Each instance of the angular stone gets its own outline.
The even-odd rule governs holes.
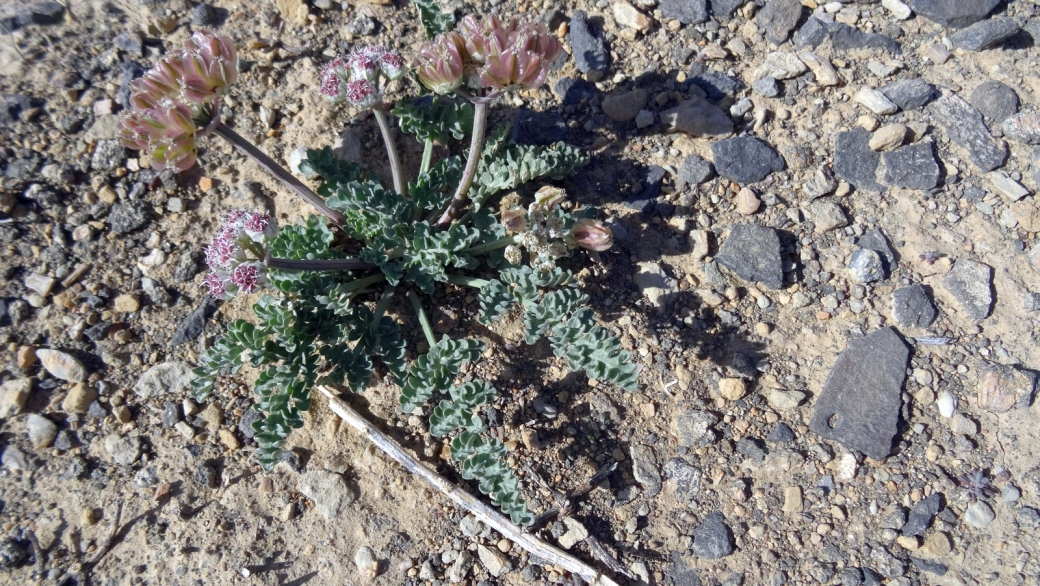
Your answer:
[[[680,189],[686,185],[695,186],[699,185],[712,177],[714,173],[711,163],[697,155],[689,155],[683,159],[679,169],[677,179],[677,188]]]
[[[848,225],[848,219],[845,213],[840,206],[830,199],[818,199],[809,206],[811,211],[816,233],[823,233]]]
[[[706,99],[717,102],[728,97],[733,98],[747,86],[740,80],[717,71],[703,69],[703,65],[698,62],[691,69],[689,76],[692,84],[704,91]]]
[[[1002,128],[1006,137],[1017,142],[1033,145],[1040,144],[1040,115],[1034,112],[1023,112],[1010,117],[1004,121]]]
[[[707,0],[662,0],[658,6],[664,17],[677,20],[684,24],[698,24],[708,21],[708,15]]]
[[[918,502],[910,511],[908,518],[901,530],[903,536],[910,537],[922,535],[942,508],[943,502],[943,496],[939,493],[934,493]]]
[[[694,556],[706,559],[719,559],[730,555],[735,548],[732,533],[721,512],[716,511],[705,516],[701,523],[693,532],[694,541],[691,551]]]
[[[26,419],[26,428],[28,437],[34,448],[39,449],[49,447],[53,443],[57,433],[57,426],[49,419],[39,414],[31,413]]]
[[[633,281],[640,290],[659,311],[664,311],[672,297],[678,293],[678,283],[666,274],[658,262],[645,262],[637,264],[639,271],[633,276]]]
[[[996,80],[988,80],[977,86],[968,97],[967,101],[993,123],[1002,123],[1009,117],[1018,112],[1019,100],[1017,93],[1010,87]]]
[[[672,495],[680,501],[689,501],[695,498],[700,490],[702,474],[702,469],[691,465],[681,458],[672,458],[665,463],[664,470],[666,481],[664,485],[665,492]]]
[[[776,97],[779,93],[779,87],[775,78],[769,77],[765,77],[752,82],[752,90],[758,94],[767,97]]]
[[[1019,183],[1000,171],[992,171],[986,175],[993,189],[1008,200],[1012,202],[1018,201],[1031,193]]]
[[[912,189],[930,189],[937,186],[940,178],[939,165],[934,152],[934,144],[929,140],[901,147],[893,151],[881,155],[881,181],[887,185]]]
[[[482,545],[478,545],[477,552],[479,560],[491,576],[496,578],[508,572],[512,569],[512,565],[507,558],[497,551]]]
[[[936,91],[933,86],[925,82],[920,78],[913,78],[893,82],[879,88],[880,92],[904,111],[909,111],[922,107],[931,101],[936,95]]]
[[[949,36],[950,40],[954,47],[967,51],[982,51],[996,46],[1019,32],[1020,28],[1012,19],[1005,17],[994,17],[976,23]]]
[[[715,258],[718,263],[732,271],[746,281],[759,282],[772,289],[780,289],[783,285],[783,269],[779,236],[774,229],[752,224],[734,226]]]
[[[24,283],[27,288],[43,296],[49,295],[53,287],[57,281],[55,278],[35,273],[32,273],[24,278]]]
[[[993,302],[992,279],[993,268],[988,265],[965,259],[957,259],[952,268],[942,281],[944,287],[958,302],[962,311],[970,318],[974,320],[980,320],[988,317],[991,311]]]
[[[854,281],[858,283],[869,283],[881,280],[885,277],[885,272],[881,257],[876,251],[864,249],[857,249],[851,256],[848,265],[849,272]]]
[[[559,544],[566,549],[569,549],[578,543],[586,539],[589,535],[587,529],[578,521],[570,517],[566,517],[562,520],[566,528],[566,532],[558,538]]]
[[[802,51],[797,54],[801,60],[812,71],[817,83],[823,86],[835,86],[840,85],[843,81],[839,74],[829,60],[810,51]]]
[[[78,359],[71,355],[64,352],[50,349],[38,349],[35,354],[40,360],[43,367],[54,377],[69,382],[82,382],[86,380],[87,376],[87,371],[83,364]]]
[[[999,4],[1001,0],[911,0],[910,5],[914,12],[945,27],[957,29],[966,27],[984,18]]]
[[[754,70],[753,77],[755,81],[770,77],[776,80],[784,80],[797,77],[806,72],[809,68],[796,54],[784,52],[773,52],[766,56],[761,65]]]
[[[907,136],[907,127],[902,124],[891,124],[880,128],[875,132],[868,144],[871,149],[877,151],[890,151],[902,145]]]
[[[888,10],[892,15],[894,17],[899,20],[905,20],[912,16],[912,11],[908,6],[899,0],[881,0],[882,6]]]
[[[645,107],[648,99],[648,94],[646,90],[640,88],[618,95],[609,96],[603,99],[602,104],[602,111],[615,121],[624,122],[629,122],[635,119],[639,111]]]
[[[876,228],[865,233],[860,237],[856,239],[856,244],[861,248],[876,251],[881,257],[885,265],[886,273],[895,264],[896,258],[896,254],[885,235],[878,229]]]
[[[627,2],[621,1],[613,3],[612,10],[615,20],[619,25],[641,31],[645,31],[649,29],[652,21],[644,14]]]
[[[137,460],[140,454],[141,448],[140,438],[137,436],[121,436],[117,434],[111,434],[105,438],[104,444],[104,448],[111,458],[112,462],[120,466],[130,466]]]
[[[809,425],[810,430],[824,438],[838,441],[877,460],[885,459],[891,452],[902,405],[901,395],[910,349],[892,327],[878,329],[866,337],[849,340],[847,347],[838,357],[815,404],[814,413]]]
[[[713,142],[711,146],[716,172],[721,176],[743,185],[763,181],[770,173],[782,171],[785,167],[784,159],[769,145],[763,141],[749,136],[740,136]]]
[[[811,199],[822,197],[831,193],[837,188],[838,183],[834,178],[830,168],[826,166],[821,166],[814,172],[813,176],[803,183],[802,189],[804,194]]]
[[[796,437],[790,426],[783,422],[779,422],[769,434],[766,438],[768,442],[779,443],[785,443],[794,441]]]
[[[974,501],[969,504],[964,514],[963,518],[966,524],[978,529],[983,529],[991,523],[995,518],[995,513],[989,505],[982,501]]]
[[[93,387],[81,382],[74,385],[65,398],[62,403],[62,411],[66,413],[86,413],[91,403],[96,400],[98,393]]]
[[[9,380],[0,385],[0,419],[8,418],[20,413],[25,404],[31,389],[32,383],[32,379],[28,378],[18,378]]]
[[[803,392],[795,390],[788,390],[780,388],[769,388],[764,391],[765,397],[770,406],[774,409],[780,411],[788,411],[797,408],[804,400],[806,396]]]
[[[709,445],[717,440],[717,433],[712,427],[719,422],[718,417],[708,411],[691,410],[680,413],[673,421],[673,430],[681,447],[697,447]]]
[[[570,41],[575,64],[579,71],[586,73],[593,71],[603,73],[609,68],[609,55],[600,31],[595,29],[589,21],[587,13],[582,10],[577,10],[572,13],[570,24]]]
[[[354,558],[354,562],[360,573],[364,576],[370,578],[374,577],[378,574],[379,560],[374,550],[368,546],[363,546],[356,551]]]
[[[217,308],[213,299],[207,295],[203,299],[199,306],[180,323],[169,341],[172,346],[177,346],[196,339],[203,333],[206,322],[211,315],[215,312]]]
[[[815,17],[810,17],[794,36],[793,41],[797,47],[817,47],[829,39],[834,50],[839,53],[859,49],[880,49],[896,54],[901,53],[901,47],[896,40],[879,34],[863,32],[856,28],[842,23],[834,22],[827,22]]]
[[[668,131],[681,131],[696,137],[715,137],[727,135],[733,133],[733,122],[722,109],[699,97],[693,97],[680,103],[677,107],[661,112],[660,119]]]
[[[857,127],[850,131],[835,134],[834,164],[833,168],[837,177],[851,184],[857,188],[880,192],[882,188],[875,180],[876,171],[881,158],[880,154],[870,148],[869,143],[872,134],[864,128]]]
[[[107,218],[110,229],[117,235],[125,234],[142,227],[151,220],[151,206],[143,200],[131,200],[129,201],[120,201],[113,205]]]
[[[356,500],[356,496],[347,484],[342,475],[321,470],[309,471],[300,477],[301,492],[310,499],[314,501],[319,513],[326,519],[331,520],[336,518],[344,507],[348,506]]]
[[[943,128],[950,139],[968,151],[969,157],[974,164],[984,171],[990,171],[1003,165],[1007,155],[1007,146],[1002,140],[993,138],[985,124],[981,115],[976,109],[952,92],[943,92],[942,96],[928,105],[928,111]]]
[[[191,366],[186,363],[177,361],[172,361],[154,366],[144,373],[138,380],[134,387],[134,391],[141,399],[146,399],[154,395],[169,394],[179,394],[187,390],[194,377]]]
[[[874,113],[880,115],[886,115],[894,113],[898,110],[898,106],[887,98],[882,92],[868,87],[865,87],[860,89],[854,97],[855,101],[866,107]]]
[[[1013,366],[994,364],[987,367],[981,375],[978,387],[978,401],[980,407],[994,413],[1005,413],[1014,407],[1027,408],[1032,404],[1036,390],[1037,376],[1035,372],[1020,369]]]
[[[776,45],[781,45],[787,40],[791,32],[796,26],[801,17],[802,7],[800,0],[769,0],[764,7],[758,13],[755,19],[756,24],[761,28],[765,29],[766,37]]]
[[[632,445],[630,449],[630,456],[632,461],[633,473],[633,477],[643,486],[646,497],[651,497],[655,496],[660,492],[661,486],[661,478],[658,468],[657,462],[653,450],[649,446],[637,445]]]
[[[919,283],[893,291],[892,298],[893,316],[899,326],[909,327],[928,328],[937,316],[937,311],[925,287]]]
[[[710,0],[711,12],[713,16],[727,18],[733,15],[736,10],[745,3],[743,0]]]

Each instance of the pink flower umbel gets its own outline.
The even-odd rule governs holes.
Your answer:
[[[463,55],[465,51],[465,43],[460,33],[446,33],[427,43],[420,50],[417,71],[420,81],[430,90],[438,94],[444,94],[451,93],[463,83],[465,70]]]
[[[214,299],[228,299],[230,296],[226,284],[226,277],[216,272],[210,272],[205,279],[205,285],[207,289],[207,293]]]
[[[399,54],[385,47],[371,45],[357,48],[347,58],[337,57],[320,71],[321,81],[320,93],[335,104],[350,101],[353,105],[363,108],[370,108],[382,100],[381,77],[391,80],[399,78],[403,73],[404,62]]]
[[[265,261],[267,254],[267,243],[277,235],[277,224],[268,214],[237,209],[224,213],[221,225],[206,250],[206,261],[211,271],[206,277],[205,285],[213,298],[227,299],[239,292],[251,293],[267,282]]]
[[[586,249],[600,252],[610,249],[613,243],[613,235],[611,230],[601,222],[586,218],[582,218],[572,228],[570,232],[569,239],[579,246]]]
[[[373,82],[363,79],[357,79],[347,83],[345,93],[348,100],[354,105],[365,109],[370,108],[377,103],[380,97]]]
[[[255,292],[261,285],[266,284],[266,277],[262,266],[256,262],[247,262],[238,265],[232,271],[230,275],[230,281],[238,288],[241,293],[248,294]]]

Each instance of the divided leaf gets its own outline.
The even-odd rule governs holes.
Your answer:
[[[457,140],[461,140],[472,131],[474,112],[473,105],[467,101],[459,103],[443,100],[438,96],[413,99],[411,101],[403,99],[398,101],[391,113],[399,118],[399,123],[402,131],[415,136],[420,141],[433,140],[447,144],[449,136]]]

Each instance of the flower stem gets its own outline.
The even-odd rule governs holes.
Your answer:
[[[397,290],[396,286],[388,286],[384,291],[376,307],[373,312],[373,317],[371,323],[372,326],[376,326],[379,322],[386,311]]]
[[[428,343],[432,348],[437,342],[426,314],[423,309],[420,301],[414,290],[408,290],[408,296],[418,317],[419,321],[427,340]]]
[[[458,188],[448,207],[437,221],[437,227],[443,228],[450,224],[468,198],[468,192],[474,179],[483,150],[488,111],[488,99],[479,99],[474,102],[474,111],[473,132],[466,166]]]
[[[474,255],[481,254],[509,246],[516,243],[516,235],[506,236],[493,241],[477,245],[462,251],[464,253]]]
[[[377,268],[375,264],[356,259],[312,259],[302,260],[268,257],[264,260],[268,267],[273,268],[292,271],[344,271]]]
[[[214,126],[213,132],[228,141],[241,153],[245,155],[299,196],[308,202],[337,226],[342,224],[343,220],[341,215],[328,207],[320,197],[280,165],[247,140],[236,133],[226,125],[221,122]]]
[[[372,109],[378,124],[386,147],[391,169],[395,191],[402,196],[407,196],[402,167],[399,158],[398,150],[392,136],[386,113],[378,107]]]
[[[447,282],[453,284],[467,286],[475,288],[482,288],[491,282],[484,279],[462,275],[455,275],[449,274],[447,277]]]
[[[428,172],[431,166],[434,147],[434,142],[430,137],[425,140],[424,148],[419,174],[421,175]]]

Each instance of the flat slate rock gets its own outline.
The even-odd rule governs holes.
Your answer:
[[[933,302],[925,287],[919,283],[893,291],[892,298],[893,315],[897,324],[903,327],[909,327],[928,328],[938,315]]]
[[[677,20],[684,24],[698,24],[708,21],[708,5],[707,0],[663,0],[659,3],[659,7],[665,17]]]
[[[732,533],[721,512],[716,511],[705,516],[702,522],[693,532],[694,542],[691,551],[695,556],[706,559],[719,559],[730,555],[734,549],[734,541]]]
[[[797,25],[801,17],[803,7],[800,0],[769,0],[764,7],[760,10],[755,18],[756,25],[765,30],[766,37],[777,46],[783,44]]]
[[[683,159],[677,174],[678,180],[678,188],[688,185],[695,186],[705,182],[713,176],[714,172],[711,163],[697,155],[689,155]]]
[[[736,9],[744,4],[744,0],[710,0],[710,3],[712,14],[717,17],[719,16],[728,17],[732,16]]]
[[[876,182],[875,175],[881,158],[881,154],[869,148],[869,143],[872,133],[861,127],[857,127],[850,131],[835,134],[834,167],[835,175],[859,189],[878,191],[884,189]]]
[[[881,155],[882,168],[881,181],[889,186],[923,190],[933,188],[938,185],[940,177],[939,164],[935,155],[933,143],[929,140],[901,147],[893,151]]]
[[[910,6],[916,14],[946,27],[957,29],[966,27],[983,19],[999,4],[1001,0],[910,0]]]
[[[824,21],[814,17],[810,17],[794,36],[792,40],[796,46],[803,48],[808,46],[815,48],[822,44],[829,39],[835,51],[846,51],[860,49],[880,49],[896,54],[901,53],[901,45],[894,39],[875,33],[867,33],[853,27],[840,23]]]
[[[973,163],[983,171],[991,171],[1003,165],[1008,155],[1007,145],[1002,140],[993,138],[983,120],[982,114],[968,103],[952,92],[943,92],[943,96],[927,105],[929,113],[943,128],[951,140],[968,151],[969,157]]]
[[[993,123],[1002,123],[1006,119],[1018,112],[1020,102],[1017,94],[1012,88],[1001,82],[994,80],[988,80],[976,87],[969,96],[967,101]]]
[[[783,286],[783,276],[780,239],[775,229],[752,224],[734,226],[715,258],[718,263],[732,271],[746,281],[759,282],[774,290],[779,289]]]
[[[922,107],[935,98],[937,94],[936,88],[920,78],[911,78],[892,82],[880,87],[879,91],[900,108],[905,111],[913,110]]]
[[[939,493],[934,493],[926,498],[921,500],[912,508],[906,521],[901,530],[902,535],[910,537],[922,535],[942,508],[943,504],[943,496]]]
[[[183,320],[178,326],[170,340],[171,346],[177,346],[198,338],[204,330],[207,320],[217,309],[215,301],[207,295],[196,309]]]
[[[706,98],[711,101],[718,101],[728,97],[734,97],[743,90],[746,89],[746,85],[740,80],[729,76],[717,71],[709,70],[706,70],[690,75],[690,82],[704,91]]]
[[[592,71],[605,72],[609,66],[609,53],[606,48],[601,31],[595,30],[589,22],[587,13],[582,10],[575,10],[571,17],[570,26],[570,40],[572,51],[576,66],[583,74]]]
[[[891,326],[877,330],[866,337],[849,340],[847,347],[838,357],[815,404],[814,413],[809,425],[810,430],[824,438],[834,440],[878,460],[886,458],[891,452],[894,438],[898,430],[898,423],[902,402],[901,394],[910,350],[898,333]]]
[[[769,174],[783,170],[785,166],[784,160],[770,145],[756,138],[745,136],[740,136],[713,142],[711,146],[716,172],[721,176],[743,185],[753,183],[764,180]]]
[[[942,281],[944,287],[952,296],[956,298],[961,309],[972,319],[979,320],[989,317],[993,304],[993,290],[992,281],[993,269],[989,265],[965,259],[958,259]]]
[[[1020,32],[1020,27],[1012,19],[1004,17],[996,17],[978,22],[949,36],[950,41],[954,47],[962,50],[978,52],[998,46],[1006,40]]]
[[[513,115],[512,140],[518,144],[548,146],[566,139],[568,130],[566,121],[562,115],[551,111],[539,112],[526,109],[519,109]]]

